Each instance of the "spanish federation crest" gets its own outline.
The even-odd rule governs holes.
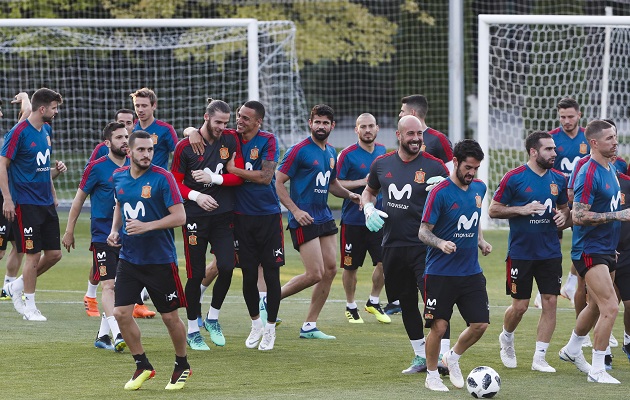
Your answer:
[[[107,276],[107,267],[104,265],[99,265],[99,275],[102,277]]]
[[[197,245],[197,236],[195,235],[190,235],[188,238],[189,245]]]
[[[223,159],[228,159],[229,157],[229,151],[227,147],[221,147],[220,152],[220,158]]]
[[[481,208],[482,202],[482,200],[481,196],[477,195],[475,196],[476,206],[477,208]]]
[[[250,158],[251,160],[255,160],[258,159],[259,155],[259,151],[257,147],[255,147],[251,149],[250,154]]]
[[[158,141],[158,135],[156,134],[151,134],[150,136],[154,145],[157,145]]]
[[[344,256],[344,265],[347,266],[351,266],[352,264],[352,257],[350,256]]]
[[[426,175],[424,171],[416,171],[415,173],[414,182],[418,183],[420,184],[425,183],[425,175]]]
[[[335,166],[335,160],[334,158],[330,158],[330,167],[332,170]]]
[[[581,143],[580,146],[580,151],[579,149],[580,154],[587,154],[587,144],[585,143]]]
[[[556,196],[558,195],[558,188],[557,184],[553,184],[553,182],[550,186],[551,195]]]
[[[426,148],[426,145],[423,143],[420,149],[420,151],[424,152]]]
[[[147,185],[146,185],[142,187],[141,197],[146,199],[151,198],[151,186]]]

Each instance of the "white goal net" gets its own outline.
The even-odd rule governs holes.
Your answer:
[[[0,122],[0,133],[6,133],[16,121],[18,107],[9,104],[12,97],[23,90],[30,95],[40,87],[48,87],[62,94],[64,102],[53,124],[53,159],[63,160],[70,170],[56,182],[58,197],[69,202],[74,196],[87,158],[96,144],[106,123],[113,120],[115,112],[122,108],[133,109],[130,93],[145,86],[154,90],[159,98],[155,117],[173,125],[181,139],[183,129],[188,126],[201,126],[207,97],[225,100],[235,109],[249,99],[259,99],[267,107],[263,128],[277,134],[282,147],[287,148],[305,134],[308,115],[300,82],[295,46],[295,25],[289,21],[233,20],[68,20],[67,27],[62,20],[49,20],[54,26],[34,26],[33,20],[25,20],[25,26],[6,26],[17,20],[0,20],[0,72],[4,117]],[[234,127],[235,111],[229,126]]]
[[[581,107],[583,127],[588,121],[599,118],[612,118],[617,124],[621,143],[619,155],[627,160],[630,153],[627,134],[630,130],[630,17],[517,16],[503,15],[480,15],[479,20],[479,140],[487,156],[479,175],[488,185],[488,194],[484,203],[486,210],[490,199],[503,175],[527,160],[523,141],[530,132],[537,130],[549,131],[559,126],[556,104],[561,98],[569,96],[577,100]],[[484,211],[483,226],[506,226],[506,221],[490,220]]]

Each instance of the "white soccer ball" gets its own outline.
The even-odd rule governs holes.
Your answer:
[[[472,396],[476,398],[492,398],[499,392],[501,384],[501,379],[498,373],[493,368],[486,366],[480,366],[473,369],[468,376],[466,381],[467,389]]]

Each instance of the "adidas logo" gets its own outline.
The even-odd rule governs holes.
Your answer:
[[[606,187],[607,190],[608,188],[609,190],[610,186],[607,182]]]
[[[199,156],[198,159],[199,163],[200,162],[204,160],[203,156]]]
[[[36,147],[37,146],[35,142],[32,142],[30,145],[30,147]]]
[[[384,176],[387,178],[392,178],[392,176],[391,172],[389,172]]]
[[[313,165],[319,165],[318,161],[316,159],[313,163]]]
[[[122,188],[118,191],[118,194],[124,194],[124,192]]]
[[[528,186],[525,191],[526,192],[531,193],[529,192],[533,192],[533,189],[532,188]]]
[[[450,209],[452,210],[460,208],[458,207],[460,206],[456,203],[454,203]]]
[[[277,257],[276,260],[276,262],[282,262],[283,261],[281,257]]]
[[[365,164],[361,164],[360,168],[363,169],[367,168],[366,167],[366,165]]]

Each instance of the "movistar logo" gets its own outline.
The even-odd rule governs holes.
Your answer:
[[[97,252],[97,259],[100,260],[104,260],[106,257],[106,252]]]
[[[330,171],[327,171],[325,174],[321,172],[319,172],[316,178],[316,186],[322,186],[324,187],[328,186],[330,178]]]
[[[472,227],[477,226],[479,215],[477,211],[475,211],[469,220],[465,215],[461,215],[458,221],[457,226],[458,230],[461,230],[463,228],[466,230],[470,230]]]
[[[124,214],[126,218],[131,219],[137,219],[140,213],[143,218],[145,215],[145,209],[143,203],[139,200],[134,208],[128,203],[125,203],[123,207]]]
[[[36,159],[38,166],[47,165],[50,157],[50,149],[47,149],[45,153],[38,152],[36,156]]]
[[[577,164],[581,157],[577,156],[572,161],[565,157],[561,159],[561,170],[572,171],[573,171],[576,164]]]
[[[543,205],[545,206],[545,209],[538,212],[536,213],[541,216],[545,214],[547,212],[551,213],[552,212],[553,204],[552,199],[548,198],[549,199],[546,199]]]
[[[214,172],[209,168],[207,167],[202,170],[208,174],[213,174],[211,173],[217,174],[221,174],[223,169],[223,165],[222,163],[218,163],[216,167]]]
[[[398,189],[394,183],[391,183],[388,188],[388,191],[389,199],[401,200],[404,196],[408,199],[410,199],[412,191],[412,187],[411,184],[407,184],[403,186],[402,190],[398,190]]]
[[[195,223],[191,223],[193,224],[187,224],[187,229],[190,230],[196,230],[197,228],[197,224]]]
[[[621,192],[617,192],[617,194],[616,195],[611,197],[610,205],[610,209],[612,213],[613,212],[616,211],[619,207],[620,202],[621,198]]]

